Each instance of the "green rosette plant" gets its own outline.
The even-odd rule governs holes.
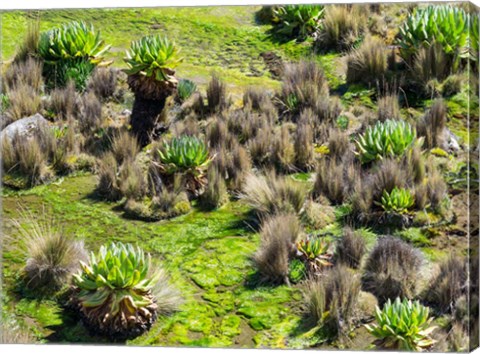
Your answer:
[[[302,260],[307,264],[309,270],[314,273],[321,271],[325,267],[332,266],[331,260],[333,256],[330,250],[331,243],[324,239],[316,236],[309,235],[297,243],[297,253]]]
[[[178,81],[174,76],[176,67],[184,60],[179,55],[179,49],[175,44],[166,37],[157,36],[146,36],[137,41],[132,41],[130,49],[126,51],[126,56],[124,60],[127,66],[126,72],[128,76],[128,83],[130,87],[135,94],[140,94],[146,98],[154,99],[158,97],[168,96],[176,89]]]
[[[129,338],[140,334],[149,328],[157,317],[157,306],[152,290],[159,279],[160,273],[152,274],[150,255],[146,255],[141,249],[130,244],[118,243],[102,246],[97,254],[92,253],[88,264],[80,261],[81,271],[73,276],[73,283],[76,288],[75,300],[86,325],[95,332],[118,338]]]
[[[299,40],[305,40],[310,35],[316,32],[320,28],[321,20],[324,15],[324,5],[283,5],[273,10],[274,14],[273,22],[276,24],[276,32],[289,38],[296,38]]]
[[[104,41],[100,38],[100,32],[95,31],[93,25],[88,25],[84,22],[70,22],[60,27],[41,33],[38,45],[38,55],[44,60],[44,75],[47,82],[47,86],[53,87],[58,86],[62,87],[66,85],[70,79],[74,81],[78,90],[84,90],[89,77],[96,66],[102,66],[109,65],[111,62],[104,60],[104,54],[110,49],[110,45],[105,45]]]
[[[470,15],[460,8],[448,5],[431,5],[431,6],[416,9],[413,14],[409,15],[399,30],[398,43],[400,46],[402,55],[405,59],[409,59],[420,47],[429,47],[436,43],[440,44],[446,54],[452,56],[454,66],[458,65],[460,59],[469,57],[469,31]]]
[[[386,157],[399,157],[416,143],[420,145],[423,143],[423,139],[417,139],[416,129],[409,124],[403,121],[389,120],[388,119],[384,122],[377,122],[375,126],[368,126],[365,133],[359,136],[355,142],[357,149],[356,154],[362,163],[366,163],[377,160],[380,160]]]
[[[402,301],[398,298],[392,303],[390,298],[382,309],[376,308],[375,319],[377,323],[370,325],[365,325],[368,331],[377,338],[376,344],[380,349],[395,350],[422,351],[431,347],[435,342],[430,336],[435,327],[431,326],[433,318],[429,316],[429,308],[422,305],[417,301],[413,301],[405,299]]]
[[[381,203],[377,203],[388,213],[395,212],[395,213],[404,214],[408,212],[413,206],[415,202],[412,193],[407,189],[394,187],[390,193],[388,191],[384,190],[382,194]]]

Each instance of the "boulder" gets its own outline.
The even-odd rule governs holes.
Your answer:
[[[12,140],[16,133],[20,134],[20,136],[27,138],[32,137],[36,131],[37,131],[43,126],[48,124],[48,121],[41,115],[37,113],[35,115],[17,120],[7,126],[1,131],[0,136],[0,142],[5,138]]]
[[[443,136],[445,143],[445,150],[446,150],[453,153],[458,152],[461,148],[459,142],[458,144],[458,139],[455,134],[454,134],[447,128],[445,128]]]

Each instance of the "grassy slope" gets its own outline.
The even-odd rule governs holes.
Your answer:
[[[300,45],[293,42],[278,44],[267,33],[271,26],[255,24],[254,13],[259,7],[246,7],[205,7],[181,8],[112,9],[75,10],[23,12],[6,12],[2,14],[3,26],[2,30],[4,39],[2,59],[7,60],[13,56],[16,47],[23,38],[28,22],[39,18],[42,32],[70,20],[82,20],[92,23],[101,33],[105,42],[113,45],[108,57],[115,60],[113,66],[122,67],[125,49],[129,47],[131,41],[148,34],[159,34],[166,35],[177,42],[185,59],[177,71],[178,76],[192,78],[200,84],[206,83],[210,74],[216,72],[232,86],[262,85],[272,89],[278,87],[278,81],[272,80],[259,54],[266,51],[275,51],[289,60],[309,53],[309,44]]]

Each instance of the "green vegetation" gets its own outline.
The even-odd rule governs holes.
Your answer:
[[[385,190],[383,192],[382,198],[380,203],[383,209],[387,212],[394,212],[402,214],[407,213],[410,208],[414,205],[414,197],[411,192],[407,189],[400,189],[395,186],[390,193]]]
[[[402,38],[398,28],[418,12],[430,13],[426,5],[367,5],[357,4],[255,7],[211,7],[42,11],[2,13],[7,58],[2,77],[3,128],[17,120],[38,113],[47,119],[28,126],[28,131],[2,135],[2,199],[6,238],[3,246],[4,320],[12,324],[8,342],[25,341],[173,346],[364,349],[373,343],[382,348],[405,348],[405,344],[434,351],[461,347],[458,340],[468,329],[467,291],[472,287],[464,258],[469,251],[468,210],[478,177],[478,168],[469,164],[476,118],[469,99],[468,71],[478,67],[462,53],[453,72],[454,57],[438,40],[429,47],[417,43],[407,58],[388,48]],[[414,340],[403,334],[391,337],[410,323],[390,320],[376,306],[399,309],[396,298],[418,300],[432,308],[438,328],[434,335],[447,340],[435,342],[415,332],[424,325],[412,323]],[[37,53],[40,34],[66,30],[79,33],[61,37],[51,54],[70,65],[60,69],[74,79],[63,87],[50,87],[44,69],[50,62]],[[21,218],[26,205],[31,215],[42,215],[59,226],[48,230]],[[79,59],[62,50],[62,46],[78,48]],[[452,16],[465,6],[448,5]],[[405,303],[415,314],[417,303]],[[10,38],[18,40],[19,48],[15,51]]]
[[[386,157],[400,157],[415,143],[419,144],[416,140],[416,129],[404,121],[387,120],[384,122],[378,122],[372,127],[368,127],[363,135],[360,135],[356,141],[357,153],[362,163],[366,163],[377,160],[380,160]]]
[[[423,306],[417,301],[413,301],[405,299],[402,301],[398,298],[392,303],[389,299],[381,311],[378,307],[375,314],[376,325],[366,325],[369,332],[379,339],[379,347],[383,349],[392,350],[398,350],[421,351],[431,347],[435,342],[430,336],[431,332],[436,328],[430,325],[433,319],[429,315],[429,309]]]

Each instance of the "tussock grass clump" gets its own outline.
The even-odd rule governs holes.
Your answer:
[[[270,96],[264,89],[257,87],[248,87],[245,92],[243,96],[243,103],[244,107],[248,107],[255,111],[264,112],[262,113],[267,113],[274,109],[272,101]]]
[[[41,96],[35,89],[28,85],[24,84],[17,84],[14,89],[9,90],[7,95],[9,104],[6,113],[6,121],[4,125],[6,125],[19,119],[26,117],[28,117],[40,112],[42,108],[42,100]]]
[[[275,132],[272,136],[272,140],[267,141],[265,145],[269,145],[269,150],[268,154],[270,157],[266,163],[267,166],[271,164],[279,171],[293,171],[295,162],[296,154],[294,142],[291,135],[289,127],[287,124],[282,124],[282,126],[278,128],[279,132]]]
[[[270,129],[266,128],[259,130],[254,138],[248,141],[246,145],[248,150],[251,157],[252,163],[256,166],[260,167],[269,165],[271,161],[270,158],[272,150],[272,143],[274,136]],[[277,144],[285,141],[281,139],[281,137],[275,139]],[[289,143],[288,139],[286,142]]]
[[[362,83],[368,85],[374,84],[377,80],[381,80],[385,76],[387,69],[387,52],[383,41],[374,37],[367,37],[358,49],[354,49],[347,57],[347,71],[346,75],[347,79],[347,83],[351,84],[356,83]]]
[[[296,129],[294,139],[295,161],[295,166],[299,169],[305,171],[312,169],[314,162],[313,137],[313,133],[311,127],[307,124],[299,122]]]
[[[316,44],[318,49],[333,49],[338,51],[342,51],[350,48],[359,37],[364,30],[364,26],[367,22],[366,16],[361,7],[353,5],[331,5],[325,7],[325,14],[322,28],[320,32],[319,37]]]
[[[423,257],[419,251],[403,241],[392,237],[382,237],[378,241],[366,261],[362,278],[362,289],[372,293],[376,296],[380,304],[384,303],[389,299],[394,299],[398,297],[412,299],[416,294],[420,271],[423,261]]]
[[[99,166],[98,177],[99,179],[96,190],[101,196],[107,200],[111,201],[115,201],[119,200],[122,196],[118,179],[119,171],[119,166],[114,154],[108,151],[99,161]]]
[[[219,172],[225,180],[229,190],[239,191],[241,190],[246,176],[251,169],[251,164],[250,157],[246,149],[235,140],[231,140],[230,147],[223,146],[214,151],[215,157],[212,162],[212,165],[216,166]]]
[[[377,115],[378,119],[383,122],[389,119],[396,119],[394,120],[400,119],[400,111],[399,104],[398,95],[394,94],[390,94],[379,98],[378,101],[378,111]]]
[[[41,62],[33,58],[28,58],[24,61],[18,62],[13,62],[7,69],[3,77],[5,85],[8,91],[16,89],[23,86],[27,86],[33,89],[37,94],[41,93],[44,84],[42,74],[43,66]]]
[[[258,176],[251,174],[246,177],[245,183],[240,197],[256,210],[259,215],[264,215],[280,213],[284,212],[299,213],[303,207],[307,193],[306,188],[303,184],[300,184],[287,177],[279,177],[274,172],[270,172],[265,175]]]
[[[288,284],[289,259],[295,254],[295,244],[301,231],[300,224],[296,215],[291,213],[281,213],[265,219],[261,226],[260,235],[260,245],[258,251],[254,254],[253,259],[256,268],[262,277],[263,281],[274,283],[280,283],[284,282]]]
[[[317,325],[321,325],[329,331],[334,337],[347,334],[353,329],[354,321],[356,316],[358,299],[360,293],[361,287],[359,276],[354,274],[346,267],[338,265],[327,272],[324,277],[312,279],[306,282],[304,290],[304,297],[307,308],[307,316],[313,320]]]
[[[210,113],[219,113],[228,106],[226,86],[215,74],[211,79],[207,87],[207,96],[208,108]]]
[[[348,134],[343,132],[338,129],[330,129],[328,141],[329,157],[338,161],[343,160],[349,154],[351,149],[350,146],[350,140]]]
[[[211,147],[216,148],[229,145],[232,137],[228,130],[227,124],[225,122],[223,118],[217,117],[209,123],[206,130],[206,138],[207,144]]]
[[[141,200],[145,194],[146,190],[146,185],[143,170],[135,160],[128,159],[124,161],[119,172],[119,186],[121,194],[128,199]]]
[[[429,148],[439,147],[443,148],[445,143],[444,138],[444,133],[446,125],[447,113],[447,107],[442,99],[438,99],[434,101],[432,106],[422,118],[418,121],[417,125],[417,129],[418,135],[424,137],[424,147]]]
[[[345,195],[344,171],[344,167],[343,163],[334,159],[323,159],[319,161],[316,171],[315,183],[313,189],[313,193],[314,197],[318,197],[322,195],[328,198],[330,202],[336,205],[339,205],[343,203]]]
[[[88,85],[88,91],[93,92],[97,97],[103,101],[105,101],[111,98],[115,95],[117,86],[118,72],[115,68],[96,68],[93,73],[89,80]]]
[[[461,92],[462,86],[463,86],[464,78],[460,75],[451,75],[446,78],[446,79],[442,84],[442,95],[445,97],[450,97],[460,92]]]
[[[30,59],[38,57],[38,46],[40,38],[40,20],[30,21],[27,26],[27,31],[25,35],[24,39],[16,53],[14,59],[14,63],[18,63],[27,61]]]
[[[441,211],[442,203],[446,199],[448,189],[446,183],[443,178],[438,169],[430,167],[428,175],[427,186],[428,199],[432,208],[437,211]]]
[[[79,97],[77,104],[77,110],[76,114],[80,130],[83,134],[87,135],[98,130],[104,122],[102,115],[102,106],[100,101],[97,97],[97,94],[93,92],[88,92]]]
[[[219,172],[218,168],[213,164],[208,168],[207,175],[208,182],[205,190],[200,199],[202,206],[207,209],[215,209],[220,207],[225,204],[228,200],[228,194],[227,190],[226,183],[223,177]]]
[[[384,159],[381,163],[376,171],[373,175],[372,180],[372,189],[375,200],[379,200],[381,197],[384,191],[389,193],[395,188],[405,188],[408,182],[408,178],[407,173],[400,162],[390,159]]]
[[[111,151],[119,165],[128,160],[134,160],[140,150],[139,144],[136,138],[127,131],[123,131],[116,134],[113,138],[111,144]]]
[[[291,116],[294,117],[307,108],[311,108],[318,117],[319,121],[327,119],[330,111],[330,106],[328,84],[323,70],[313,61],[300,61],[302,62],[286,65],[282,81],[282,88],[280,94],[280,100],[285,112]]]
[[[277,117],[274,115],[270,115],[262,113],[255,113],[247,109],[243,109],[241,110],[235,110],[228,113],[227,118],[227,125],[230,132],[236,136],[240,142],[244,143],[256,137],[260,130],[272,130],[275,121]]]
[[[56,115],[57,119],[65,120],[72,116],[75,110],[76,106],[77,94],[75,89],[75,85],[73,82],[69,82],[66,87],[52,90],[50,94],[49,107]]]
[[[65,235],[57,224],[52,220],[48,220],[46,215],[34,215],[30,212],[24,211],[20,220],[13,220],[13,224],[22,237],[22,241],[27,263],[23,269],[23,279],[27,289],[33,290],[43,293],[52,293],[62,288],[69,280],[71,276],[79,267],[79,261],[84,261],[88,258],[82,241],[76,241],[69,236]]]
[[[336,261],[337,261],[351,268],[356,269],[360,268],[361,261],[366,251],[366,242],[360,233],[356,232],[350,228],[346,227],[343,231],[343,236],[338,242],[336,248]]]
[[[447,77],[450,72],[452,63],[451,61],[445,53],[441,45],[434,43],[428,47],[419,49],[414,56],[412,70],[411,72],[412,80],[417,86],[418,84],[425,94],[431,93],[430,82],[433,80],[439,80],[441,81]]]
[[[457,301],[467,290],[467,271],[465,261],[459,258],[451,256],[440,264],[439,269],[431,280],[427,289],[425,290],[423,298],[429,305],[436,308],[441,313],[451,313],[454,309]]]

